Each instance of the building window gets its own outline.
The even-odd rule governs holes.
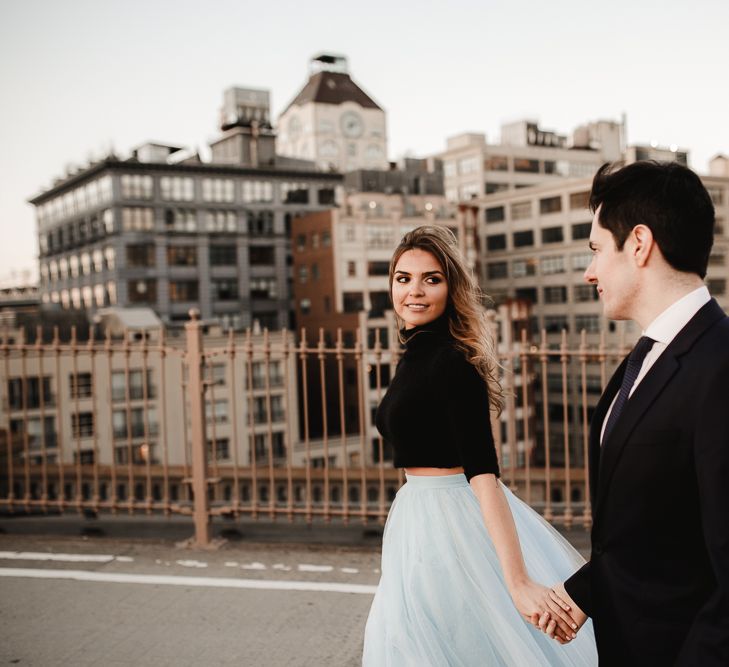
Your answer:
[[[487,264],[487,277],[490,279],[499,279],[508,277],[508,262],[494,262]]]
[[[488,250],[492,251],[505,250],[506,248],[506,234],[499,234],[497,235],[490,235],[486,237],[486,245]]]
[[[165,209],[165,225],[168,231],[183,232],[195,232],[197,229],[197,218],[196,211],[191,209]]]
[[[536,268],[536,260],[532,258],[528,259],[514,260],[512,264],[512,276],[515,277],[535,276]]]
[[[391,307],[391,304],[389,292],[385,291],[374,291],[369,293],[371,309],[369,313],[371,317],[382,317],[387,309]],[[352,345],[349,347],[353,347],[353,343]]]
[[[282,202],[286,204],[309,204],[309,187],[307,183],[283,182],[281,185],[281,192]]]
[[[242,198],[244,203],[269,203],[273,201],[273,187],[271,182],[265,181],[243,181],[242,186]]]
[[[581,191],[583,192],[571,193],[569,197],[569,204],[571,210],[579,210],[588,209],[589,203],[589,191]]]
[[[161,198],[168,201],[193,201],[194,197],[194,182],[192,178],[186,177],[161,177],[160,182]]]
[[[317,263],[315,263],[311,265],[311,272],[312,280],[317,281],[319,278],[319,268]]]
[[[310,313],[311,305],[311,301],[309,298],[305,298],[300,300],[300,309],[302,314],[307,315]]]
[[[128,267],[155,267],[155,248],[154,244],[148,243],[146,244],[126,245],[126,263]]]
[[[229,442],[229,438],[217,438],[216,440],[207,440],[207,456],[208,462],[230,460]]]
[[[11,440],[15,448],[19,449],[24,447],[26,436],[28,441],[28,448],[30,452],[41,450],[44,444],[46,448],[52,448],[57,446],[57,439],[55,427],[55,418],[46,416],[43,421],[38,417],[29,417],[26,419],[10,419],[10,432]],[[52,462],[49,457],[48,462]]]
[[[516,202],[511,204],[510,211],[512,220],[517,220],[526,219],[532,217],[532,201],[524,201],[522,202]]]
[[[709,256],[708,265],[713,266],[724,266],[726,262],[726,255],[722,252],[714,252]]]
[[[194,246],[173,246],[175,245],[167,247],[167,261],[169,266],[197,266],[197,248]]]
[[[211,281],[211,295],[214,300],[236,300],[238,297],[238,282],[234,279],[227,279],[223,280],[219,279]]]
[[[234,184],[232,179],[218,178],[202,178],[202,197],[205,202],[217,202],[232,203],[234,200]]]
[[[364,303],[363,294],[360,292],[345,292],[343,295],[343,305],[345,313],[355,313],[364,310]]]
[[[485,209],[485,219],[486,223],[494,223],[501,222],[505,220],[505,211],[504,206],[498,206]]]
[[[544,288],[544,303],[548,304],[561,303],[567,303],[567,288],[564,286],[549,286]]]
[[[584,253],[578,253],[572,255],[572,269],[576,271],[585,271],[592,262],[592,253],[588,252]]]
[[[26,395],[25,398],[25,408],[32,409],[39,408],[42,402],[44,406],[53,405],[53,400],[50,385],[50,376],[41,377],[26,377],[25,386]],[[8,380],[8,394],[9,408],[12,410],[20,410],[24,408],[23,397],[23,378],[12,378]],[[41,389],[42,391],[42,401],[41,398]]]
[[[331,247],[331,233],[328,231],[323,231],[322,234],[322,247],[324,248]]]
[[[534,234],[532,230],[525,230],[523,231],[518,231],[513,233],[513,243],[514,247],[525,247],[534,245]]]
[[[145,411],[143,407],[128,409],[114,410],[112,414],[112,423],[114,438],[117,439],[138,438],[145,437],[145,423],[146,425],[147,435],[156,435],[158,431],[158,427],[155,408],[149,408],[145,420]],[[135,462],[145,462],[143,460]]]
[[[333,206],[335,203],[335,189],[330,187],[324,188],[319,188],[317,192],[318,202],[321,205],[329,205]]]
[[[588,333],[600,333],[600,320],[599,315],[593,314],[586,315],[584,314],[575,315],[575,329],[578,333],[584,330]]]
[[[84,412],[80,413],[74,413],[71,415],[72,419],[72,434],[74,438],[87,437],[92,437],[94,433],[94,422],[93,413],[89,412]]]
[[[153,195],[153,177],[146,175],[126,174],[122,174],[121,179],[121,190],[122,198],[127,199],[151,199]]]
[[[273,211],[248,211],[247,216],[247,226],[249,235],[255,236],[258,235],[271,236],[274,232],[274,215]]]
[[[592,224],[589,222],[583,223],[573,224],[571,228],[573,241],[578,240],[585,239],[589,239]]]
[[[538,160],[523,158],[518,158],[514,157],[514,171],[524,173],[539,173],[539,162]]]
[[[726,285],[727,281],[724,279],[708,279],[707,282],[707,286],[711,294],[715,296],[722,296],[726,294]]]
[[[277,297],[277,283],[275,278],[271,277],[263,277],[259,278],[251,278],[250,283],[250,297],[253,299],[272,299]]]
[[[599,300],[599,295],[595,285],[583,284],[585,285],[573,285],[573,297],[575,302],[586,302]]]
[[[249,246],[249,264],[252,266],[273,266],[275,263],[275,246]]]
[[[140,400],[145,398],[145,389],[147,399],[151,399],[156,397],[156,391],[152,379],[153,377],[151,369],[147,369],[146,388],[144,382],[144,370],[132,370],[128,370],[129,386],[129,400]],[[114,371],[112,374],[112,401],[126,401],[126,385],[127,371]]]
[[[517,288],[515,291],[515,295],[516,299],[528,302],[534,304],[538,303],[537,289],[533,287],[527,288]]]
[[[508,183],[501,183],[489,182],[487,181],[484,186],[485,195],[492,194],[508,190]]]
[[[356,272],[356,262],[354,261],[347,261],[347,276],[350,277],[356,277],[357,273]]]
[[[206,401],[205,405],[206,419],[209,423],[214,420],[216,424],[228,423],[228,403],[227,399],[216,399],[213,405],[210,401]]]
[[[205,227],[206,231],[216,233],[233,233],[237,232],[237,217],[235,211],[213,210],[205,211]]]
[[[154,228],[154,211],[152,208],[140,207],[124,207],[122,210],[122,228],[126,231],[152,231]]]
[[[568,319],[566,315],[555,315],[553,316],[545,316],[544,321],[544,327],[547,333],[560,333],[564,330],[569,331],[568,323]]]
[[[211,245],[209,249],[209,258],[211,266],[237,266],[237,248],[233,245]]]
[[[169,286],[170,300],[173,302],[189,302],[198,300],[198,281],[194,280],[187,280],[185,281],[170,281]]]
[[[564,260],[564,256],[550,256],[541,258],[541,272],[545,275],[560,273],[565,272]]]
[[[562,211],[561,196],[554,196],[552,197],[540,199],[539,204],[540,210],[540,214],[543,215],[559,212]]]
[[[541,235],[543,244],[556,243],[562,242],[564,237],[563,233],[563,229],[560,225],[559,227],[554,227],[546,228],[542,229]]]
[[[508,158],[505,156],[499,156],[495,155],[486,157],[484,161],[484,171],[508,171],[509,168],[508,163]]]
[[[156,279],[144,279],[142,280],[129,280],[127,283],[128,301],[131,303],[156,303],[157,299],[156,290]]]
[[[389,276],[389,268],[390,262],[386,261],[369,261],[368,264],[368,276]]]

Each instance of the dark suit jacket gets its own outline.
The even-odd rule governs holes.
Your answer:
[[[601,666],[618,665],[708,667],[729,666],[729,319],[713,299],[700,310],[673,340],[639,384],[602,448],[599,438],[604,417],[622,382],[626,361],[616,371],[599,402],[591,424],[589,448],[592,513],[592,559],[565,583],[566,591],[593,620]]]

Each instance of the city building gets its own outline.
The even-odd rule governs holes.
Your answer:
[[[320,54],[310,60],[310,75],[306,84],[278,118],[278,151],[282,155],[313,161],[320,169],[334,171],[347,172],[359,169],[386,169],[388,165],[386,113],[350,76],[345,56]]]
[[[502,125],[500,144],[488,144],[483,133],[465,133],[447,139],[447,149],[437,157],[443,160],[444,168],[445,195],[448,201],[466,201],[489,194],[526,187],[539,183],[592,175],[603,162],[621,159],[625,143],[625,123],[612,121],[599,121],[577,127],[569,141],[566,136],[541,129],[535,121],[519,121]]]
[[[205,320],[215,319],[228,326],[244,327],[258,323],[261,327],[276,328],[291,325],[290,242],[291,220],[297,215],[331,207],[337,201],[342,175],[317,171],[313,163],[275,155],[275,134],[269,122],[269,92],[235,88],[225,91],[221,120],[222,135],[211,144],[212,162],[203,162],[197,155],[173,146],[149,143],[137,148],[127,160],[111,155],[56,180],[53,185],[30,200],[36,209],[40,255],[40,293],[42,304],[93,311],[110,305],[151,307],[166,324],[187,320],[189,308],[198,308]]]
[[[149,466],[153,500],[160,500],[163,479],[169,475],[175,480],[170,489],[174,501],[188,493],[180,483],[191,465],[188,370],[183,357],[187,344],[184,330],[166,330],[150,309],[109,308],[99,314],[97,338],[80,344],[67,340],[51,345],[32,345],[24,354],[6,354],[0,369],[0,389],[4,409],[0,413],[0,433],[9,437],[17,483],[22,485],[24,463],[36,466],[79,463],[87,466],[82,486],[75,485],[75,474],[68,477],[68,488],[59,488],[55,467],[44,490],[37,479],[27,491],[34,499],[46,494],[52,499],[64,496],[71,501],[77,494],[88,500],[92,481],[88,473],[93,465],[124,466],[113,488],[104,481],[101,488],[101,500],[146,497],[145,467]],[[279,332],[250,335],[223,331],[218,324],[202,322],[202,344],[208,355],[203,369],[208,459],[213,474],[218,474],[218,465],[229,470],[222,486],[215,487],[220,497],[230,495],[230,465],[251,466],[267,467],[271,459],[278,466],[301,457],[297,441],[296,383],[286,380],[295,376],[297,360],[292,335]],[[24,334],[18,329],[3,332],[11,346],[23,345]],[[1,485],[7,483],[9,466],[6,459]]]

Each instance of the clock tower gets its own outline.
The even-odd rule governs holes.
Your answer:
[[[384,169],[388,167],[387,148],[386,117],[383,109],[350,78],[346,57],[332,54],[320,54],[311,59],[309,81],[278,118],[277,154],[315,161],[320,169],[345,172],[360,169]]]

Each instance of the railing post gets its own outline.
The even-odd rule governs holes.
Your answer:
[[[199,547],[206,547],[210,545],[211,537],[211,526],[208,503],[207,480],[207,458],[203,373],[202,369],[203,359],[202,332],[198,309],[190,309],[190,320],[185,324],[187,349],[186,356],[188,371],[188,394],[190,402],[192,471],[193,515],[195,530],[194,544]]]

